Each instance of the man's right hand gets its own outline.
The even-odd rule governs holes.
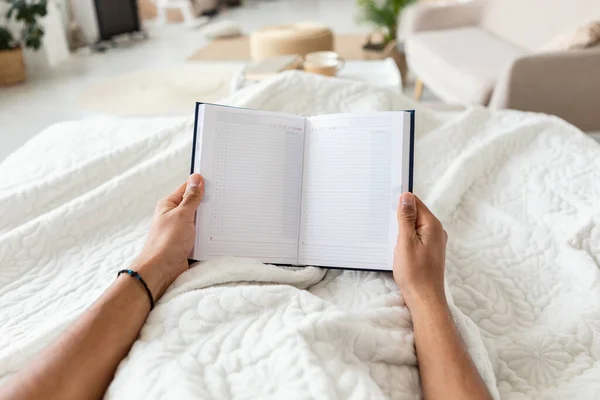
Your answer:
[[[395,281],[399,287],[408,308],[416,306],[420,300],[440,302],[446,305],[446,300],[444,288],[445,252],[447,240],[447,235],[440,222],[423,203],[419,198],[408,192],[401,195],[397,212],[399,231],[395,249],[393,271]]]
[[[403,193],[398,204],[398,216],[399,232],[395,252],[393,272],[406,304],[411,312],[419,370],[424,398],[436,399],[485,400],[492,398],[487,388],[464,345],[456,328],[446,299],[444,284],[445,254],[447,235],[440,222],[417,197],[410,193]]]

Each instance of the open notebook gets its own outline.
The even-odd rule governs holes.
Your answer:
[[[414,111],[378,112],[358,114],[335,114],[310,117],[197,103],[191,170],[202,174],[205,179],[205,194],[196,216],[197,236],[191,259],[206,260],[227,255],[251,257],[267,263],[375,270],[391,270],[393,253],[397,233],[396,208],[399,196],[404,191],[412,191],[414,120]]]

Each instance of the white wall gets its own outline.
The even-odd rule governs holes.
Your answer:
[[[72,3],[74,17],[78,24],[82,28],[87,42],[90,44],[97,42],[99,38],[99,32],[96,15],[94,1],[92,0],[74,0]]]
[[[59,7],[61,11],[61,19],[65,28],[65,32],[68,24],[69,19],[68,16],[69,0],[54,0],[55,2]]]
[[[66,34],[64,14],[64,4],[59,3],[63,0],[54,1],[48,3],[48,15],[40,22],[44,25],[45,34],[43,40],[43,47],[39,50],[44,53],[45,59],[45,65],[49,67],[53,67],[61,63],[70,57],[70,52],[67,40]]]

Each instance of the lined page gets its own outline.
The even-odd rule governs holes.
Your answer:
[[[348,268],[391,270],[396,228],[396,203],[394,199],[402,190],[404,112],[383,112],[360,116],[347,114],[313,117],[307,119],[303,184],[303,194],[299,259],[300,264]]]
[[[291,115],[210,105],[204,105],[200,107],[202,125],[197,128],[202,131],[201,157],[198,170],[205,178],[205,195],[197,215],[197,237],[194,258],[204,260],[227,255],[251,257],[266,262],[289,264],[296,264],[299,228],[304,130],[305,118]]]

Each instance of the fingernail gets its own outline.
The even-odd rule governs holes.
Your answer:
[[[413,193],[403,193],[401,197],[401,202],[402,206],[409,207],[414,207],[415,203],[415,200],[413,195],[411,194]]]
[[[198,174],[192,174],[188,179],[188,186],[191,187],[197,187],[200,185],[202,177]]]

